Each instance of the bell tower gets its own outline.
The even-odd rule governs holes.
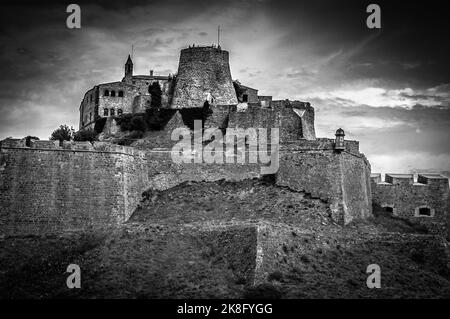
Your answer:
[[[128,58],[125,64],[125,80],[131,80],[131,79],[133,75],[133,63],[131,59],[130,55],[128,55]]]

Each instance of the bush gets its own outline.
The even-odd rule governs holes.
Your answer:
[[[138,115],[137,116],[133,116],[131,120],[131,130],[133,131],[137,131],[146,132],[147,130],[147,124],[144,118],[144,116]]]
[[[118,141],[117,142],[118,145],[122,145],[126,146],[130,145],[135,141],[143,137],[144,132],[140,131],[132,131],[131,133],[124,137],[123,137]]]
[[[106,123],[107,118],[105,117],[101,118],[100,118],[95,122],[94,131],[98,134],[102,133],[105,125]]]
[[[26,146],[30,147],[31,145],[31,140],[39,140],[39,138],[35,136],[27,136],[23,139],[25,139]]]
[[[59,140],[60,142],[65,141],[69,141],[73,139],[74,131],[74,129],[73,128],[66,125],[60,125],[59,128],[54,131],[53,132],[51,135],[50,140]]]
[[[175,109],[171,109],[151,108],[147,108],[146,111],[145,117],[148,129],[153,131],[162,130],[170,119],[172,118],[176,111]]]
[[[145,120],[145,115],[143,114],[125,114],[120,116],[115,118],[115,119],[117,123],[120,127],[121,131],[139,131],[143,132],[147,131],[147,124]]]
[[[74,136],[74,140],[77,141],[87,141],[92,142],[96,140],[97,140],[97,134],[94,130],[90,129],[85,129],[87,130],[81,130],[75,133]]]
[[[159,82],[155,81],[157,82],[153,82],[149,87],[148,91],[151,96],[151,102],[150,104],[151,108],[160,108],[162,103],[162,91]]]

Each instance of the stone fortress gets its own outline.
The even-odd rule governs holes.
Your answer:
[[[383,207],[394,215],[423,222],[435,232],[447,236],[449,197],[448,179],[439,175],[422,174],[415,183],[411,175],[387,174],[383,183],[379,174],[372,174],[369,162],[359,150],[359,141],[344,140],[344,131],[337,130],[336,139],[317,138],[314,129],[314,108],[307,102],[284,100],[272,100],[272,96],[259,96],[257,90],[232,80],[229,63],[229,53],[218,46],[192,46],[181,51],[178,71],[175,75],[155,76],[151,70],[149,75],[133,75],[133,62],[129,56],[125,66],[125,75],[122,81],[100,84],[86,92],[80,106],[80,130],[92,129],[100,119],[107,118],[103,133],[119,130],[115,119],[123,115],[142,113],[150,106],[151,97],[147,87],[157,80],[162,88],[162,108],[170,115],[158,133],[167,141],[165,147],[145,147],[123,146],[103,141],[95,142],[68,142],[9,139],[0,142],[0,234],[26,234],[80,230],[106,226],[117,226],[129,220],[141,201],[143,192],[150,190],[166,190],[185,182],[226,180],[237,181],[264,177],[260,169],[263,164],[245,162],[221,164],[197,163],[174,163],[171,158],[171,132],[179,126],[189,127],[193,117],[206,107],[212,111],[203,120],[204,128],[217,128],[225,132],[231,128],[279,128],[279,170],[270,177],[276,185],[307,194],[326,203],[330,215],[335,222],[346,225],[353,221],[372,217],[372,204]],[[245,147],[235,149],[233,156],[248,152]],[[330,134],[335,132],[336,128],[330,128]]]

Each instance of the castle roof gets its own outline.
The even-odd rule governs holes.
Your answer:
[[[169,77],[167,76],[158,76],[152,75],[154,76],[146,75],[135,75],[131,77],[133,78],[131,79],[140,80],[168,80]]]

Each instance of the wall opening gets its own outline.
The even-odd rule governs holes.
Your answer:
[[[424,207],[420,208],[419,207],[419,211],[418,215],[421,216],[431,216],[431,212],[430,208]]]
[[[123,97],[124,96],[124,92],[123,91],[119,91],[118,93],[118,97]]]
[[[105,90],[104,92],[104,96],[109,96],[109,90]]]
[[[109,96],[114,97],[115,97],[115,91],[111,91],[111,95]]]

